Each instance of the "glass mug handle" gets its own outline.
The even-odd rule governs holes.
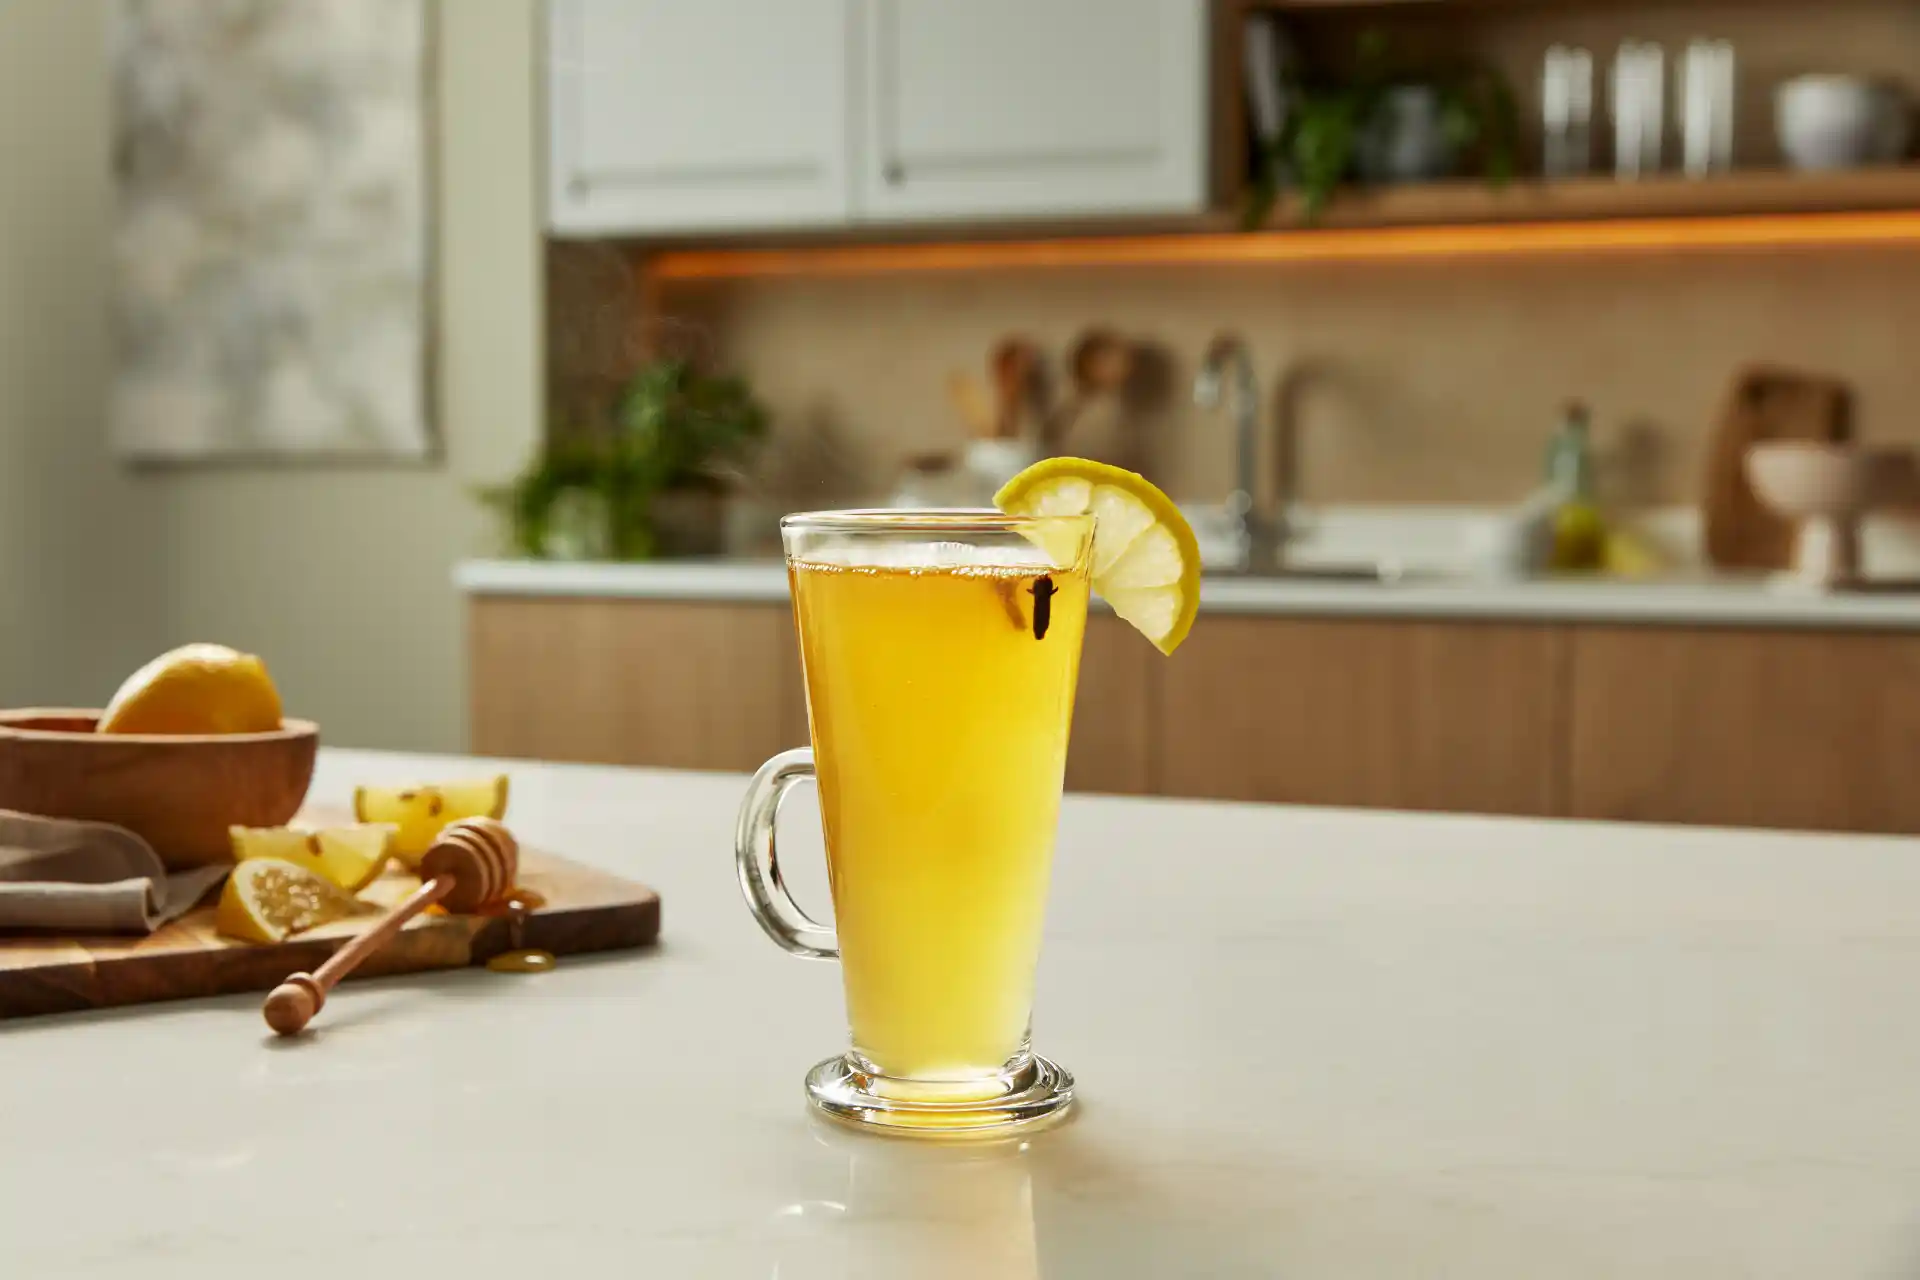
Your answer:
[[[736,865],[742,889],[753,916],[770,938],[786,951],[806,958],[837,959],[839,952],[835,931],[813,920],[795,903],[780,873],[777,849],[777,811],[792,786],[816,776],[812,750],[798,747],[773,756],[754,775],[740,809],[736,829]]]

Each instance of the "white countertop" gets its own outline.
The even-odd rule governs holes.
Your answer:
[[[1202,609],[1207,613],[1279,616],[1420,618],[1803,628],[1920,629],[1920,592],[1811,594],[1752,578],[1719,578],[1699,575],[1669,580],[1623,581],[1557,579],[1507,582],[1423,575],[1384,583],[1304,579],[1210,578],[1202,584]],[[602,597],[739,602],[785,602],[788,598],[787,574],[779,561],[720,559],[634,563],[584,563],[502,560],[472,560],[456,566],[455,584],[473,595]]]
[[[1909,1275],[1920,1255],[1920,1000],[1920,849],[1916,842],[1089,798],[1066,803],[1035,1028],[1036,1043],[1077,1072],[1082,1113],[1022,1147],[974,1151],[839,1134],[808,1120],[800,1077],[844,1038],[836,968],[777,952],[741,906],[729,849],[740,778],[555,766],[515,768],[513,822],[525,838],[647,880],[664,893],[661,947],[570,963],[538,979],[465,971],[343,987],[306,1041],[272,1042],[250,997],[10,1023],[0,1035],[0,1276],[193,1280],[364,1276],[1023,1277],[1852,1277]],[[315,798],[343,800],[353,782],[470,774],[473,762],[325,752]],[[795,803],[787,858],[803,902],[824,894],[805,796]]]

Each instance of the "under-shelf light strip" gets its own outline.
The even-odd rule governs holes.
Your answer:
[[[1920,243],[1920,210],[1864,213],[1799,214],[1362,228],[1280,232],[1100,236],[1038,240],[805,246],[788,248],[671,250],[652,257],[646,271],[657,281],[1116,266],[1232,265],[1303,262],[1372,262],[1427,258],[1544,256],[1591,252],[1894,245]]]

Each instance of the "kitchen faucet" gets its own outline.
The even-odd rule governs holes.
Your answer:
[[[1281,533],[1278,523],[1258,508],[1256,471],[1259,446],[1259,402],[1256,376],[1246,343],[1237,334],[1221,333],[1209,343],[1194,382],[1193,399],[1199,407],[1213,409],[1230,400],[1235,422],[1234,490],[1227,499],[1228,510],[1237,519],[1245,539],[1248,572],[1272,568]]]

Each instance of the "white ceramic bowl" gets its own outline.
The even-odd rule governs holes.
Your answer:
[[[1871,447],[1783,441],[1755,444],[1747,452],[1746,465],[1755,493],[1769,508],[1790,519],[1858,517],[1876,506],[1900,503],[1906,498],[1914,461],[1910,450],[1897,447]]]
[[[1904,153],[1907,141],[1907,104],[1896,89],[1857,77],[1844,75],[1805,75],[1786,81],[1777,88],[1775,100],[1776,133],[1781,150],[1793,167],[1803,170],[1837,170],[1895,161]]]

